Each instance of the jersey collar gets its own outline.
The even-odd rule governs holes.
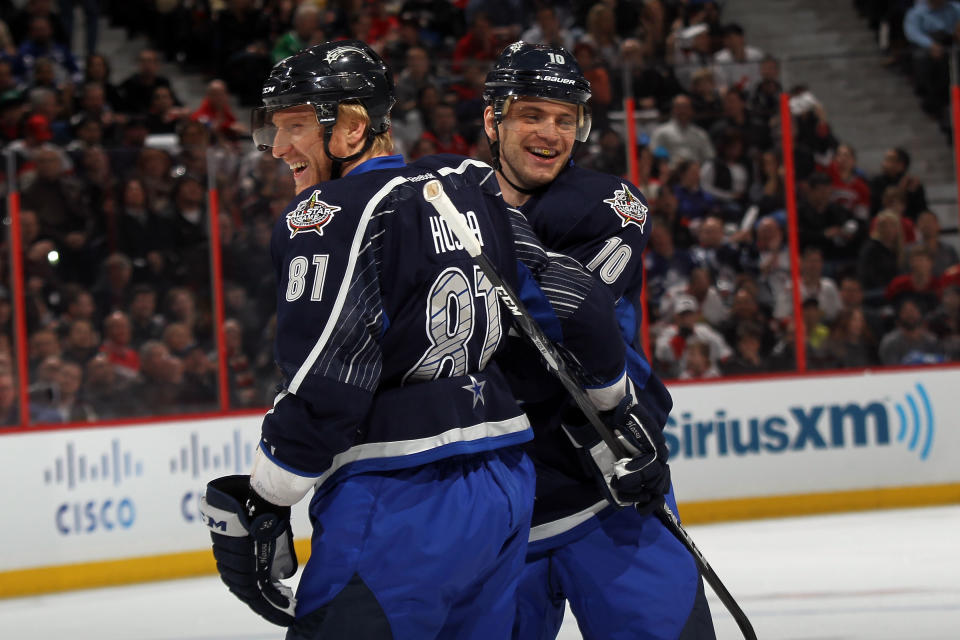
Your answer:
[[[371,171],[392,168],[402,168],[406,166],[405,162],[402,155],[389,155],[387,156],[379,156],[371,158],[355,166],[349,173],[349,175],[357,175]]]

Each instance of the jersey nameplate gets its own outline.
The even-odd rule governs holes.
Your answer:
[[[430,216],[429,220],[434,244],[435,252],[438,255],[449,251],[462,250],[463,246],[450,229],[444,220],[439,216]],[[484,244],[476,215],[471,209],[464,214],[468,226],[474,234],[482,248]]]

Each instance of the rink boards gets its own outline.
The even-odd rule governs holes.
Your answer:
[[[960,368],[947,367],[890,372],[672,385],[675,407],[666,429],[674,482],[683,518],[687,523],[960,501]],[[246,473],[259,436],[260,416],[245,416],[91,428],[83,427],[2,435],[0,457],[5,524],[0,535],[0,597],[207,573],[213,570],[207,532],[198,522],[197,500],[208,478],[233,473]],[[306,554],[309,531],[305,501],[295,508],[293,521],[302,558]]]

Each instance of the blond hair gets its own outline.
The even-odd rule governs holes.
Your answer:
[[[364,106],[357,102],[344,102],[339,105],[338,118],[346,118],[349,120],[359,120],[369,127],[370,125],[370,118]],[[386,132],[377,134],[373,139],[370,149],[371,156],[388,155],[392,153],[394,149],[394,144],[392,136],[392,132],[389,128]]]

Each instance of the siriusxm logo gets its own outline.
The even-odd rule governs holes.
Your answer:
[[[935,421],[931,402],[922,384],[916,383],[916,395],[905,392],[903,402],[889,399],[861,404],[856,403],[789,407],[786,413],[763,416],[729,416],[725,410],[717,410],[711,418],[705,420],[689,412],[681,412],[679,421],[672,417],[668,418],[664,434],[673,457],[700,458],[711,456],[738,456],[808,450],[891,445],[891,429],[897,426],[896,441],[926,460],[932,447],[935,430]]]

